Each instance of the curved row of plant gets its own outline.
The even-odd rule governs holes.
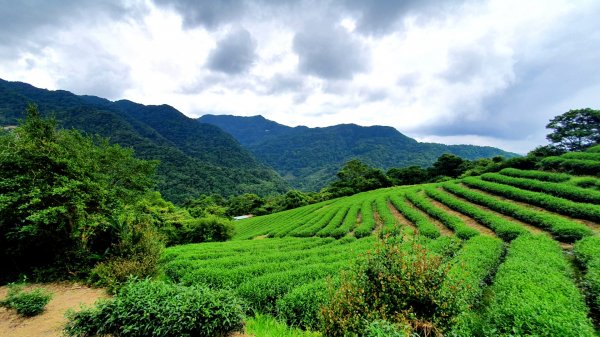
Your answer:
[[[490,289],[491,299],[484,313],[484,335],[505,336],[583,336],[595,336],[594,329],[588,316],[588,311],[583,298],[573,280],[573,271],[557,242],[544,235],[524,235],[512,241],[505,260],[500,266]]]
[[[586,238],[577,242],[574,247],[574,253],[578,262],[584,271],[583,285],[588,294],[593,309],[596,313],[600,312],[600,237],[596,236]]]
[[[573,242],[587,236],[592,235],[592,230],[585,225],[565,218],[560,216],[530,209],[512,202],[499,199],[470,189],[453,183],[443,184],[443,188],[478,205],[482,205],[500,213],[507,215],[524,222],[550,231],[558,240],[566,242]],[[463,182],[469,185],[479,187],[482,181],[477,179],[464,179]]]
[[[481,175],[481,179],[502,184],[525,189],[530,191],[543,192],[558,197],[569,199],[573,201],[587,203],[600,204],[600,191],[596,191],[575,186],[571,184],[546,182],[537,181],[537,180],[519,178],[506,176],[501,174],[489,173]]]
[[[478,222],[494,231],[499,237],[505,241],[510,241],[523,234],[527,233],[526,229],[519,225],[509,221],[499,216],[481,209],[474,205],[459,199],[454,195],[435,189],[426,189],[425,191],[427,195],[454,210],[470,217],[474,219]],[[442,186],[453,193],[455,188],[459,185],[449,184]]]
[[[410,206],[407,201],[407,196],[403,195],[394,194],[390,196],[390,201],[396,209],[414,224],[420,234],[426,237],[431,238],[438,238],[441,234],[439,228],[432,223],[429,218],[418,210]]]
[[[525,178],[537,180],[541,181],[556,182],[565,182],[571,179],[571,175],[565,173],[549,172],[534,170],[522,170],[514,168],[506,168],[499,171],[502,175],[515,177],[520,178]]]
[[[466,225],[462,219],[446,212],[440,208],[436,207],[424,197],[416,193],[407,193],[406,196],[413,204],[423,211],[441,222],[446,226],[454,231],[457,237],[464,239],[468,239],[479,234],[479,231]],[[435,189],[431,187],[427,188],[435,192]]]

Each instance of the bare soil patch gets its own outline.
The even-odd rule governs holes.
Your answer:
[[[23,337],[58,337],[62,336],[62,328],[66,322],[65,315],[68,309],[78,310],[81,305],[91,305],[99,299],[109,297],[105,290],[91,288],[75,283],[54,283],[50,284],[38,284],[27,287],[42,288],[52,293],[53,297],[42,314],[31,318],[23,318],[17,315],[14,311],[0,308],[0,336]],[[0,288],[0,298],[5,298],[7,293],[8,288],[4,286]]]

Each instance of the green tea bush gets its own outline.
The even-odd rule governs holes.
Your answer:
[[[541,181],[558,182],[564,182],[568,181],[571,177],[569,174],[561,173],[547,172],[535,170],[523,170],[512,168],[506,168],[499,171],[502,175],[515,177],[533,179]]]
[[[573,281],[573,271],[557,242],[544,235],[524,235],[512,241],[505,260],[500,266],[490,289],[490,299],[485,315],[484,336],[595,336],[594,329],[588,316],[588,311],[581,294]]]
[[[373,211],[373,201],[369,199],[363,202],[361,206],[362,223],[355,228],[354,235],[358,238],[362,238],[370,235],[374,229],[376,225],[374,218]]]
[[[113,248],[114,254],[108,259],[98,264],[90,271],[89,282],[97,286],[106,287],[109,291],[114,292],[131,277],[136,277],[140,279],[154,276],[158,271],[158,263],[164,248],[162,237],[152,228],[147,227],[143,228],[138,228],[126,234],[121,235],[125,238]]]
[[[366,337],[410,337],[410,329],[407,325],[393,324],[385,320],[376,320],[369,323],[365,330],[363,334]]]
[[[487,207],[498,212],[512,217],[535,226],[549,230],[557,239],[566,242],[573,242],[587,236],[592,234],[591,229],[585,225],[565,218],[557,215],[530,209],[509,201],[504,201],[494,197],[454,184],[448,184],[443,187],[453,193],[473,202]],[[462,181],[467,185],[483,189],[484,186],[492,188],[489,184],[499,185],[504,190],[508,190],[508,186],[481,181],[476,178],[466,178]],[[540,198],[555,198],[546,195],[534,192],[528,192],[538,194]]]
[[[483,225],[491,229],[501,238],[505,241],[510,241],[523,234],[527,233],[526,229],[519,225],[494,214],[481,209],[473,204],[463,201],[448,193],[429,189],[425,192],[431,197],[451,208],[472,218]],[[442,185],[444,189],[463,197],[470,201],[477,202],[480,195],[475,195],[469,194],[470,191],[458,185],[449,183]]]
[[[328,298],[327,293],[328,282],[325,278],[314,282],[305,284],[295,288],[277,301],[276,306],[278,316],[285,321],[288,325],[301,328],[307,330],[318,330],[322,322],[321,312],[322,308],[327,302]],[[328,281],[333,283],[333,280]]]
[[[596,312],[600,311],[600,237],[594,236],[579,240],[574,246],[574,253],[578,263],[579,263],[584,271],[583,285],[588,294],[593,307]]]
[[[46,306],[52,298],[52,294],[44,290],[39,288],[27,291],[24,290],[24,284],[11,284],[9,286],[6,299],[0,301],[0,305],[9,309],[13,309],[20,315],[26,317],[30,317],[38,315],[44,311]]]
[[[451,313],[455,311],[454,303],[448,302],[443,292],[448,267],[441,256],[428,251],[425,247],[413,242],[397,242],[397,238],[386,238],[377,244],[376,248],[359,260],[352,271],[341,275],[341,286],[333,293],[323,312],[324,325],[322,330],[326,336],[340,336],[363,335],[370,329],[370,322],[383,320],[400,327],[406,327],[407,332],[413,331],[419,333],[441,332],[445,328]]]
[[[578,159],[587,160],[600,161],[600,153],[590,152],[569,152],[560,156],[560,157],[568,159]]]
[[[408,205],[405,196],[391,195],[390,200],[396,209],[415,225],[421,235],[431,238],[436,238],[440,236],[440,231],[424,214]]]
[[[575,186],[587,189],[593,189],[599,191],[600,191],[600,179],[592,177],[573,177],[568,183]]]
[[[341,226],[335,229],[330,232],[330,236],[337,239],[341,238],[345,236],[356,226],[358,214],[361,206],[357,204],[353,204],[348,211],[346,215]]]
[[[532,191],[543,192],[554,196],[568,199],[579,202],[587,203],[600,204],[600,191],[595,191],[575,186],[573,184],[561,183],[544,182],[528,179],[517,178],[491,173],[486,173],[481,176],[482,179],[489,181],[521,188]]]
[[[67,313],[68,321],[64,331],[66,335],[78,337],[99,336],[125,336],[132,337],[161,336],[165,337],[192,336],[215,336],[224,337],[235,331],[240,331],[243,326],[243,307],[240,301],[229,292],[212,290],[202,287],[188,287],[147,280],[142,281],[130,281],[123,287],[114,298],[100,302],[93,308],[76,312]]]
[[[554,157],[548,157],[543,159],[540,163],[541,168],[545,170],[550,170],[565,171],[572,174],[581,175],[600,175],[600,161],[583,159],[569,159],[558,157],[552,156]]]
[[[434,218],[439,220],[446,226],[452,229],[456,234],[456,236],[462,239],[468,239],[479,234],[480,232],[466,225],[463,220],[456,216],[450,214],[436,207],[425,198],[417,194],[407,194],[407,197],[414,205]],[[434,194],[439,192],[434,188],[427,188],[427,194]]]

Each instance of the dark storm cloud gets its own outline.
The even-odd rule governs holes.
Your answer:
[[[18,53],[20,49],[33,49],[38,48],[45,43],[51,41],[56,30],[68,28],[72,24],[76,24],[81,21],[93,22],[99,18],[106,17],[112,20],[117,20],[129,16],[136,16],[145,12],[146,8],[141,4],[128,5],[118,0],[99,1],[91,0],[65,0],[61,1],[31,0],[14,1],[10,0],[0,0],[0,23],[0,49],[8,49]],[[9,50],[4,50],[2,54],[7,54]]]
[[[396,30],[396,26],[400,20],[408,15],[419,15],[426,19],[441,15],[447,15],[453,7],[457,7],[467,0],[441,1],[443,0],[373,0],[369,1],[361,0],[344,0],[340,2],[343,9],[356,17],[357,21],[357,30],[362,33],[370,35],[385,35]]]
[[[246,2],[239,0],[155,0],[155,3],[160,6],[174,9],[181,14],[185,28],[191,28],[201,26],[211,30],[216,28],[222,24],[231,22],[243,15],[246,9]]]
[[[298,54],[299,60],[299,70],[303,73],[317,76],[324,79],[351,79],[355,74],[368,70],[369,57],[366,49],[358,39],[341,27],[331,27],[326,24],[320,25],[313,24],[301,31],[297,32],[293,40],[293,50]]]
[[[207,65],[209,69],[229,74],[237,74],[246,72],[253,64],[256,57],[256,44],[251,35],[247,30],[241,28],[230,32],[222,39],[218,43],[217,48],[212,51],[209,56],[207,61]]]
[[[294,92],[301,92],[306,89],[306,85],[304,80],[300,76],[296,75],[289,75],[277,74],[271,78],[267,84],[266,94],[276,94]]]

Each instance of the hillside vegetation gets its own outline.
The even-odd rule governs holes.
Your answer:
[[[51,91],[37,88],[25,83],[4,81],[0,79],[0,126],[13,126],[18,124],[18,120],[26,117],[23,113],[28,103],[36,103],[42,115],[54,117],[60,126],[67,129],[73,128],[91,135],[97,135],[110,138],[111,143],[133,148],[137,157],[142,159],[159,161],[156,179],[157,187],[164,196],[171,201],[180,203],[204,193],[209,194],[215,193],[226,196],[247,193],[256,193],[262,195],[286,190],[287,186],[278,174],[255,159],[253,155],[228,134],[213,125],[198,123],[168,105],[148,106],[128,101],[112,102],[95,96],[78,96],[63,90]]]
[[[309,128],[304,126],[290,127],[268,120],[261,116],[249,117],[205,115],[198,119],[200,122],[216,125],[232,135],[245,147],[251,151],[256,157],[272,167],[295,188],[310,191],[317,191],[333,180],[337,171],[347,162],[353,159],[358,159],[373,167],[385,170],[395,167],[406,167],[411,166],[430,167],[443,153],[450,153],[469,160],[499,156],[510,158],[518,155],[495,148],[469,145],[448,145],[432,143],[421,143],[402,134],[392,127],[380,126],[364,127],[352,124],[345,124],[319,128]]]
[[[446,272],[462,286],[454,291],[449,303],[461,314],[449,313],[441,309],[427,315],[411,306],[412,318],[431,317],[431,329],[448,335],[549,336],[594,336],[600,302],[599,260],[600,206],[599,200],[600,160],[592,150],[584,153],[570,153],[559,157],[561,161],[584,160],[561,166],[571,173],[508,169],[496,173],[439,183],[380,189],[237,222],[235,239],[229,242],[169,247],[163,257],[164,273],[169,280],[190,285],[203,284],[218,288],[231,288],[250,305],[253,311],[274,315],[292,325],[325,331],[326,335],[337,336],[340,329],[372,329],[380,326],[379,320],[368,326],[358,324],[377,318],[393,322],[393,326],[403,331],[423,332],[423,326],[403,321],[379,308],[376,315],[368,315],[370,304],[354,297],[329,297],[327,288],[334,284],[348,284],[338,277],[343,270],[352,269],[357,256],[368,266],[375,263],[367,252],[377,246],[378,238],[400,237],[405,243],[412,236],[423,247],[439,258]],[[327,314],[344,307],[327,306],[328,301],[348,300],[345,309],[358,305],[361,309],[348,312],[342,322]],[[351,312],[366,313],[353,321]],[[438,295],[443,297],[446,288],[441,284]],[[377,291],[374,287],[365,296],[376,296]],[[389,289],[382,293],[391,296],[395,290]],[[575,251],[575,260],[568,257]]]

